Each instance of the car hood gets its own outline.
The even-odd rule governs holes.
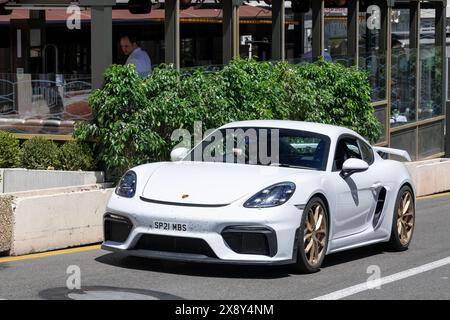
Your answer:
[[[250,197],[257,192],[266,187],[278,182],[289,181],[292,175],[316,175],[320,172],[307,170],[249,165],[218,163],[194,162],[176,162],[172,163],[164,163],[155,170],[148,180],[142,192],[142,197],[149,200],[175,203],[207,205],[224,205],[229,204],[245,196]]]

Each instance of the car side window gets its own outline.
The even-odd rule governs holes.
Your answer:
[[[370,165],[372,165],[374,161],[374,157],[373,150],[368,144],[361,140],[359,140],[359,145],[361,150],[362,158],[362,159]]]
[[[358,144],[357,140],[353,138],[346,137],[340,139],[337,144],[335,156],[333,166],[333,171],[338,171],[342,170],[343,164],[347,159],[353,158],[362,159],[361,151]]]

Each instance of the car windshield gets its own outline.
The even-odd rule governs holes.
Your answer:
[[[297,168],[315,170],[325,170],[326,168],[330,145],[330,139],[328,136],[316,133],[297,130],[273,128],[246,128],[242,127],[217,130],[210,135],[193,149],[185,160],[192,161],[237,163],[242,164],[266,166],[273,166]]]

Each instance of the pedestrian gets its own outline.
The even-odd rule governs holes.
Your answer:
[[[148,54],[143,50],[139,46],[136,37],[128,34],[121,37],[120,41],[120,45],[123,52],[128,58],[125,64],[134,64],[138,73],[141,77],[145,77],[150,75],[152,70],[151,69],[151,60]]]

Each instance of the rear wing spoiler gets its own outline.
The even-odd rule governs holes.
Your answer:
[[[386,155],[394,155],[402,158],[409,162],[411,162],[412,161],[410,156],[408,152],[404,150],[396,149],[392,148],[380,147],[373,147],[374,151],[375,151],[383,158],[385,158]]]

